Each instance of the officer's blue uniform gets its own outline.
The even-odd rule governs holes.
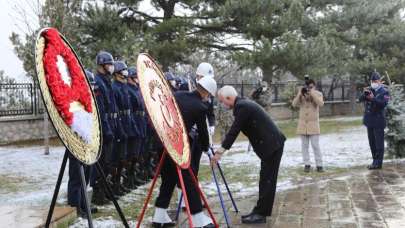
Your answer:
[[[141,94],[139,89],[136,85],[128,84],[128,92],[131,104],[132,110],[132,116],[133,120],[137,127],[138,131],[138,135],[141,142],[137,145],[136,155],[140,155],[142,146],[144,139],[145,141],[147,126],[147,121],[145,117],[145,108]]]
[[[103,141],[103,148],[102,157],[105,159],[101,160],[108,166],[112,164],[113,142],[116,134],[117,126],[117,110],[114,93],[112,89],[111,81],[107,75],[97,74],[95,78],[96,84],[96,97],[102,125]]]
[[[85,199],[83,196],[80,173],[80,168],[81,162],[78,160],[66,149],[65,153],[68,153],[69,163],[69,175],[67,191],[68,204],[73,207],[77,208],[78,215],[85,214],[86,208],[86,204]],[[85,180],[88,184],[92,174],[92,168],[86,165],[83,165],[84,170],[85,174]],[[94,76],[91,72],[86,70],[86,75],[90,82],[90,84],[94,85]]]
[[[359,98],[360,101],[365,103],[365,111],[363,121],[364,125],[367,127],[368,137],[373,159],[373,166],[381,167],[383,162],[384,154],[384,129],[386,126],[386,122],[385,109],[390,99],[389,91],[381,85],[376,89],[369,88],[370,92],[374,95],[374,98],[370,98],[364,94]],[[375,76],[372,76],[371,80],[379,80],[379,77]]]
[[[121,151],[119,158],[121,160],[128,159],[126,158],[131,157],[134,155],[134,151],[127,151],[127,140],[130,139],[136,138],[140,135],[137,127],[132,117],[132,106],[130,101],[129,92],[129,86],[125,83],[115,80],[112,85],[115,95],[116,102],[119,110],[119,120],[125,134],[120,138],[120,144],[124,146]]]
[[[76,207],[78,211],[77,210],[78,214],[83,213],[85,213],[86,209],[86,204],[84,196],[83,196],[80,173],[80,161],[75,158],[67,149],[65,153],[68,153],[69,163],[69,177],[67,191],[68,204],[73,207]],[[86,183],[88,183],[91,175],[91,170],[89,166],[85,165],[83,165],[84,170],[85,174],[85,179]]]

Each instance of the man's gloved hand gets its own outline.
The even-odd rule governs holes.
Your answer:
[[[211,157],[211,166],[213,166],[217,164],[217,163],[221,158],[224,153],[225,153],[226,149],[225,149],[221,147],[222,148],[220,148],[215,151],[215,155]]]
[[[209,133],[212,137],[215,133],[215,126],[210,126],[209,129]]]

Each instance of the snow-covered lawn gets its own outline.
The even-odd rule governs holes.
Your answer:
[[[64,147],[52,147],[49,155],[43,155],[43,147],[39,146],[27,147],[17,147],[7,146],[0,148],[0,199],[1,205],[22,205],[45,206],[49,205],[64,152]],[[365,165],[370,162],[370,154],[365,127],[358,126],[335,133],[321,136],[320,142],[327,174],[353,166]],[[231,188],[236,198],[257,193],[257,184],[260,162],[253,151],[247,152],[248,142],[237,142],[229,153],[223,157],[221,164]],[[310,179],[317,174],[313,173],[303,177],[302,168],[301,143],[299,138],[290,138],[286,143],[282,160],[278,185],[280,190],[291,188],[299,184],[299,180]],[[200,177],[204,191],[212,197],[216,192],[215,186],[212,182],[207,157],[203,156]],[[128,206],[142,201],[147,188],[146,186],[129,194],[119,201]],[[97,227],[115,227],[120,223],[111,217],[104,216],[96,221]],[[59,203],[64,203],[66,198],[67,178],[67,169],[60,192]],[[78,220],[73,227],[87,226],[86,221]],[[114,211],[113,206],[109,205],[102,210]],[[133,213],[131,217],[136,217]]]

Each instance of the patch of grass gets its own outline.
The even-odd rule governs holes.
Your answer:
[[[320,119],[320,123],[321,133],[322,134],[334,133],[342,131],[349,128],[360,126],[362,125],[362,120],[360,119],[341,121],[334,119],[326,118],[324,119]],[[297,136],[296,130],[298,123],[298,119],[290,120],[278,121],[276,122],[281,131],[285,134],[287,138],[292,138]],[[215,143],[221,143],[221,134],[220,136],[221,129],[218,127],[215,134],[213,139]],[[238,137],[236,141],[244,141],[248,140],[246,136],[241,133]]]
[[[338,132],[342,131],[349,128],[360,126],[362,125],[362,120],[358,119],[358,120],[343,121],[339,121],[331,119],[321,119],[320,122],[321,134],[335,133]],[[292,120],[290,121],[281,121],[277,123],[279,127],[286,136],[288,138],[297,137],[296,130],[298,124],[298,120]]]
[[[76,219],[77,218],[71,218],[67,220],[66,220],[61,223],[57,224],[57,228],[67,228],[74,224],[74,223]]]
[[[0,174],[0,192],[4,193],[8,193],[17,192],[21,190],[18,184],[22,182],[23,180],[23,178],[14,177],[2,174]]]

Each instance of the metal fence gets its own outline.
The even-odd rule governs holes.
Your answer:
[[[15,117],[33,115],[40,115],[44,113],[44,107],[38,86],[33,83],[17,83],[15,84],[0,84],[0,118],[5,117]],[[291,97],[287,95],[293,93],[295,94],[297,90],[303,83],[298,81],[282,83],[278,82],[271,85],[271,98],[273,103],[280,103],[288,101]],[[324,95],[326,101],[341,101],[348,100],[349,96],[350,86],[349,82],[343,82],[338,85],[332,86],[328,84],[317,84],[318,88]],[[259,82],[248,82],[244,81],[238,82],[230,82],[222,81],[218,83],[218,89],[224,85],[229,85],[234,86],[242,97],[250,97],[253,91],[259,87]]]
[[[44,110],[44,106],[41,98],[39,89],[32,83],[18,83],[14,84],[0,84],[0,117],[11,117],[15,116],[36,115],[43,114]]]
[[[324,84],[321,82],[317,83],[317,88],[323,95],[325,101],[344,101],[349,100],[350,94],[350,82],[344,81],[337,84]],[[291,92],[295,95],[298,91],[298,89],[305,83],[298,81],[293,81],[289,82],[275,83],[271,85],[272,89],[272,99],[273,103],[280,103],[287,102],[288,99],[292,99],[287,95]],[[292,91],[287,91],[289,90],[294,90]]]
[[[350,82],[346,81],[341,82],[341,83],[333,85],[327,83],[323,85],[320,81],[317,85],[318,90],[323,93],[325,101],[344,101],[349,99],[350,93]],[[298,90],[304,83],[300,81],[291,81],[289,82],[278,82],[271,84],[271,95],[272,103],[282,103],[286,102],[291,98],[289,93],[297,94]],[[232,82],[228,83],[223,81],[218,84],[218,89],[224,85],[230,85],[235,87],[239,94],[243,97],[249,97],[253,91],[259,87],[259,83],[257,82],[255,83],[242,81],[239,83]]]

